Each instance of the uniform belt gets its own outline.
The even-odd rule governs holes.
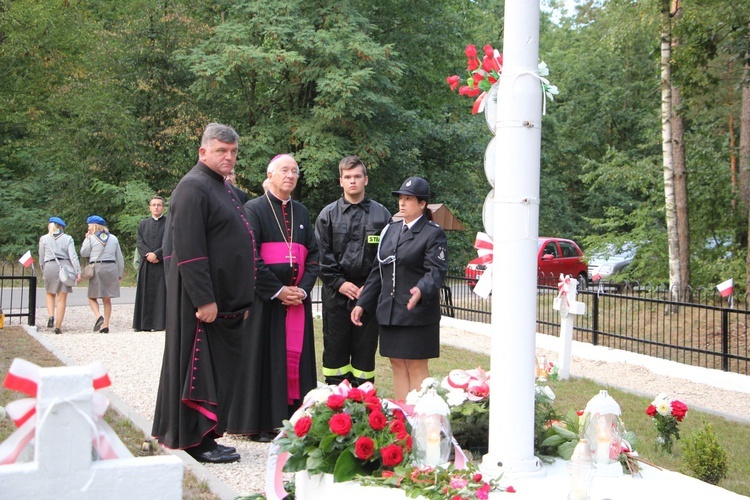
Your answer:
[[[56,262],[56,260],[52,259],[54,260],[46,260],[45,263],[54,262]],[[60,259],[56,259],[59,260],[70,260],[66,258],[58,258]]]
[[[93,261],[90,263],[114,263],[117,261],[111,260],[102,260],[98,261]]]

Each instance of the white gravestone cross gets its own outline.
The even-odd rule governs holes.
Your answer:
[[[24,424],[34,426],[33,460],[29,462],[16,462],[0,466],[0,499],[32,498],[83,499],[129,499],[136,498],[181,499],[183,467],[180,458],[170,455],[134,458],[116,435],[107,437],[94,430],[96,424],[92,404],[94,398],[93,377],[90,367],[74,367],[40,368],[23,360],[15,359],[14,365],[19,362],[32,372],[38,384],[35,414]],[[94,447],[103,455],[126,457],[103,460],[91,460]],[[12,434],[3,445],[8,445],[14,439]],[[22,425],[16,432],[24,430]]]
[[[570,372],[572,341],[574,322],[574,315],[584,314],[586,309],[585,303],[576,301],[577,291],[577,281],[569,275],[566,277],[561,274],[558,286],[559,292],[553,303],[553,309],[560,311],[561,320],[560,343],[560,349],[558,363],[558,380],[566,380],[570,377]]]

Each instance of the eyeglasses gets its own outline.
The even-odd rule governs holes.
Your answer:
[[[279,174],[283,177],[285,177],[290,174],[295,177],[299,176],[299,170],[295,168],[283,168],[275,170],[275,173]]]

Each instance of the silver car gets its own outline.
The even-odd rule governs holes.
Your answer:
[[[588,275],[590,280],[595,282],[600,280],[605,281],[611,280],[613,276],[625,270],[632,262],[637,251],[631,247],[626,247],[614,254],[614,249],[593,254],[588,260]]]

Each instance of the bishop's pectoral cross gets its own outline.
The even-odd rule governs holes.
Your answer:
[[[285,257],[288,258],[290,263],[290,267],[293,267],[293,260],[295,260],[297,258],[292,252],[290,248],[289,255]]]

